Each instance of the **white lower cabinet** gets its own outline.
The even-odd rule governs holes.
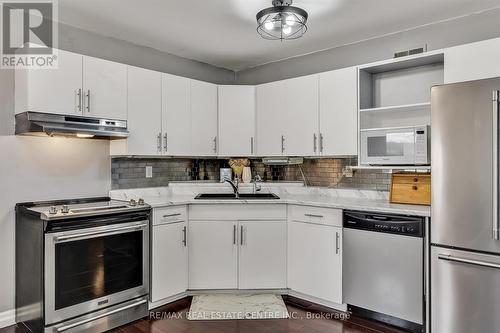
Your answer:
[[[188,231],[189,247],[189,289],[193,290],[208,289],[279,289],[286,288],[286,205],[248,205],[196,205],[190,206],[189,213],[190,218]]]
[[[342,304],[342,227],[323,223],[315,223],[293,220],[289,220],[288,225],[288,287],[293,291],[329,302],[338,304]]]
[[[240,242],[239,255],[239,289],[275,289],[286,288],[286,226],[285,221],[239,221]]]
[[[186,291],[187,287],[188,276],[187,257],[188,253],[186,236],[187,230],[187,222],[176,222],[153,225],[152,238],[151,279],[151,301],[156,302]]]
[[[237,257],[238,249],[236,232],[237,223],[233,221],[203,221],[190,221],[188,237],[189,239],[189,289],[237,289]]]

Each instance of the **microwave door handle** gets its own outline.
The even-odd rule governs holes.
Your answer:
[[[498,204],[499,172],[499,167],[498,162],[499,156],[498,152],[499,142],[498,123],[499,119],[499,115],[500,91],[496,90],[497,91],[493,91],[493,122],[492,120],[493,126],[493,172],[492,176],[493,180],[493,194],[492,192],[493,206],[492,230],[493,240],[500,240],[500,233]]]

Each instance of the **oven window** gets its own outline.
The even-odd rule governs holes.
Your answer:
[[[372,136],[367,138],[367,153],[369,157],[377,157],[400,156],[404,156],[404,142],[396,141],[397,140],[392,140],[384,135],[385,136]]]
[[[56,310],[142,285],[143,251],[143,231],[137,231],[62,243],[55,245],[55,306]]]

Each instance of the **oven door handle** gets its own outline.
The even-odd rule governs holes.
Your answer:
[[[131,308],[138,306],[147,302],[147,301],[148,300],[144,299],[139,301],[107,312],[97,315],[93,317],[89,318],[70,324],[56,328],[57,332],[62,332],[73,328],[102,318]]]
[[[101,236],[111,234],[118,232],[126,231],[131,230],[142,229],[148,226],[147,222],[142,224],[138,224],[136,225],[118,228],[115,228],[97,231],[91,232],[71,234],[72,235],[66,235],[58,236],[54,237],[54,241],[55,243],[68,240],[71,240],[83,238],[90,236]]]

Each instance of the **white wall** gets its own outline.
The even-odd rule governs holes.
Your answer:
[[[58,199],[107,196],[111,185],[110,172],[109,141],[100,140],[89,140],[62,138],[11,136],[0,136],[0,290],[0,326],[12,324],[15,304],[15,216],[14,212],[15,204],[19,202]]]

